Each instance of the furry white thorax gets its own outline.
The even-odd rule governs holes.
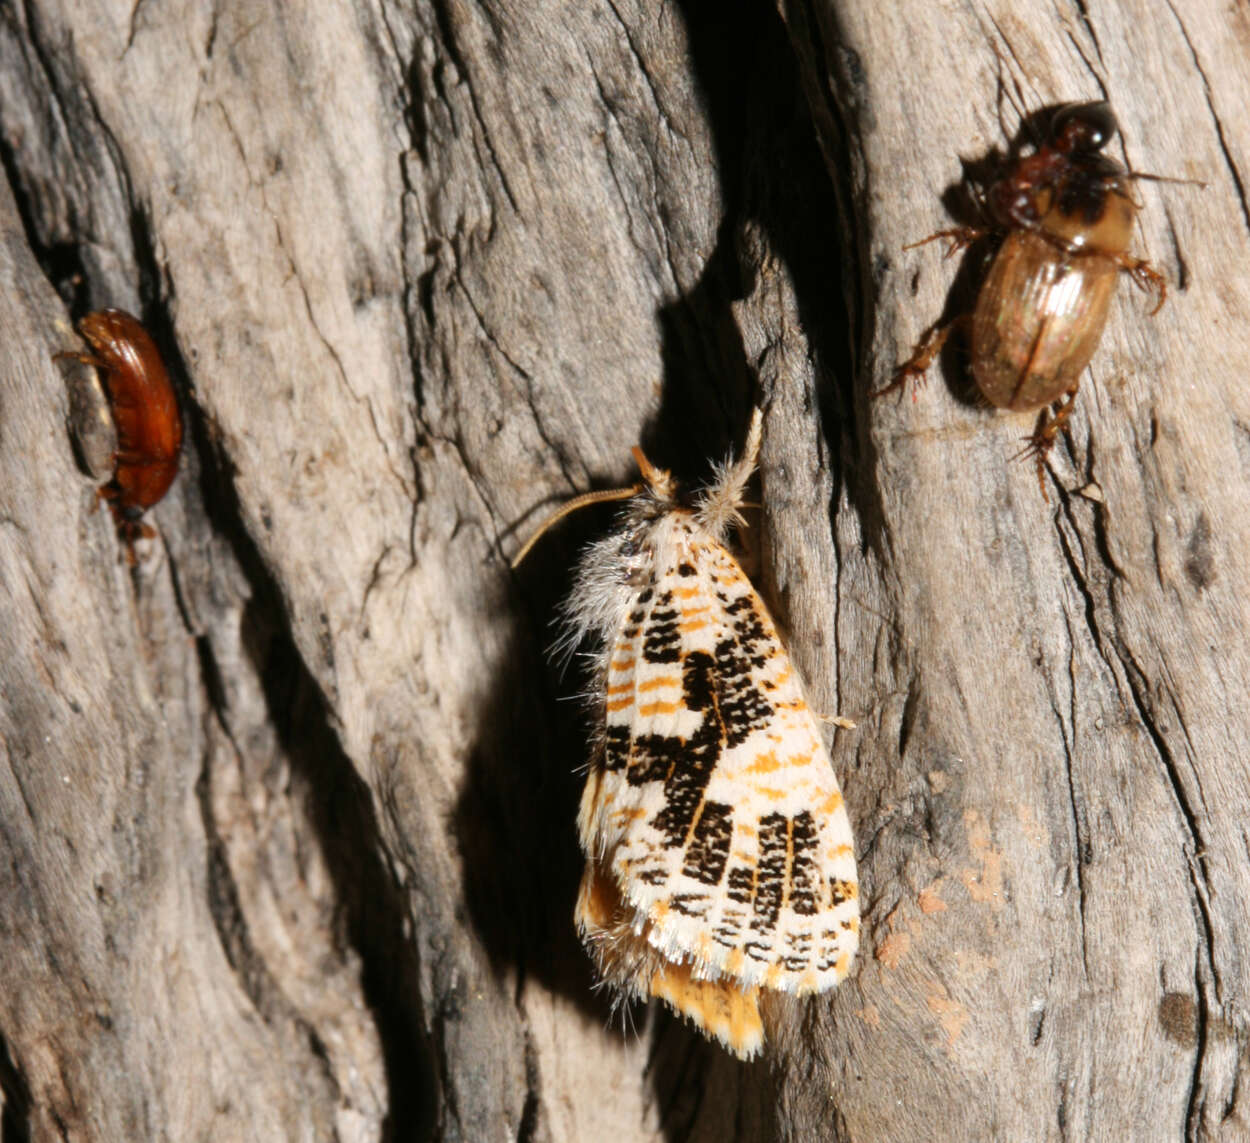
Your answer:
[[[744,523],[739,509],[758,458],[761,435],[762,412],[757,407],[752,416],[741,457],[716,464],[713,479],[689,510],[678,502],[674,483],[668,471],[654,468],[643,459],[644,489],[625,507],[619,528],[589,546],[583,553],[573,587],[563,609],[563,633],[557,646],[568,653],[592,635],[600,643],[608,643],[625,622],[634,595],[656,567],[668,566],[674,558],[672,547],[676,514],[692,514],[698,527],[718,544],[725,546],[730,528]]]

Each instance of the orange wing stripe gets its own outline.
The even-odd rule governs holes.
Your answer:
[[[667,686],[680,687],[681,681],[679,677],[675,676],[665,676],[649,680],[638,685],[638,691],[647,691]],[[612,693],[611,687],[608,693]]]

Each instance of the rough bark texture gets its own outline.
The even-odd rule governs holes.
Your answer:
[[[689,1140],[1241,1138],[1250,974],[1250,702],[1250,386],[1250,218],[1242,185],[1250,163],[1250,25],[1242,9],[1216,4],[933,5],[502,0],[304,4],[27,0],[0,8],[0,560],[0,1138]],[[544,665],[552,619],[580,543],[609,525],[611,510],[589,510],[549,535],[516,575],[506,560],[547,509],[572,493],[629,480],[632,444],[693,482],[732,447],[755,400],[765,402],[761,579],[817,708],[856,719],[833,748],[858,840],[865,911],[863,957],[845,986],[787,1021],[767,1062],[741,1066],[663,1014],[623,1037],[593,983],[569,921],[579,869],[573,822],[587,731],[572,697],[585,680]],[[1124,131],[1112,150],[1135,169],[1205,180],[1207,189],[1142,182],[1138,249],[1169,277],[1174,295],[1158,316],[1125,285],[1041,494],[1031,465],[1010,462],[1032,420],[977,407],[953,353],[917,400],[868,400],[927,325],[968,298],[974,268],[902,246],[961,218],[960,175],[1019,130],[1018,108],[1107,96]],[[101,304],[141,313],[169,356],[189,424],[183,469],[132,569],[70,446],[66,379],[50,355],[78,345],[68,321]]]

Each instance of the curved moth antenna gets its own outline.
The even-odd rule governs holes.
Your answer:
[[[531,550],[548,530],[568,515],[586,506],[597,503],[627,499],[643,491],[643,485],[636,484],[626,488],[586,492],[571,499],[550,515],[544,521],[530,537],[510,563],[510,568],[515,571]]]

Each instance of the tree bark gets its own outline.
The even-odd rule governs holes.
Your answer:
[[[1142,3],[964,9],[783,0],[779,6],[513,0],[237,5],[0,3],[0,336],[0,1121],[2,1139],[864,1140],[1237,1138],[1249,1131],[1239,1079],[1247,1044],[1248,765],[1250,396],[1243,380],[1250,296],[1246,20],[1226,5]],[[764,1063],[740,1064],[662,1012],[613,1015],[571,928],[579,865],[574,822],[589,727],[574,701],[588,676],[544,656],[580,544],[611,526],[611,509],[589,509],[548,534],[517,573],[507,562],[545,512],[577,492],[630,482],[632,444],[693,485],[736,446],[755,402],[765,405],[758,576],[817,709],[856,720],[832,745],[857,840],[865,919],[859,963],[836,993],[786,1013]],[[1031,463],[1011,462],[1034,419],[976,405],[959,353],[947,353],[919,398],[869,400],[927,326],[969,302],[979,267],[903,246],[967,219],[960,182],[1043,106],[1104,96],[1123,129],[1110,151],[1135,170],[1205,181],[1205,188],[1140,181],[1136,253],[1166,274],[1172,295],[1158,314],[1126,283],[1040,489]],[[141,314],[168,357],[188,423],[182,471],[132,567],[72,448],[67,378],[51,354],[81,348],[69,320],[106,304]]]

